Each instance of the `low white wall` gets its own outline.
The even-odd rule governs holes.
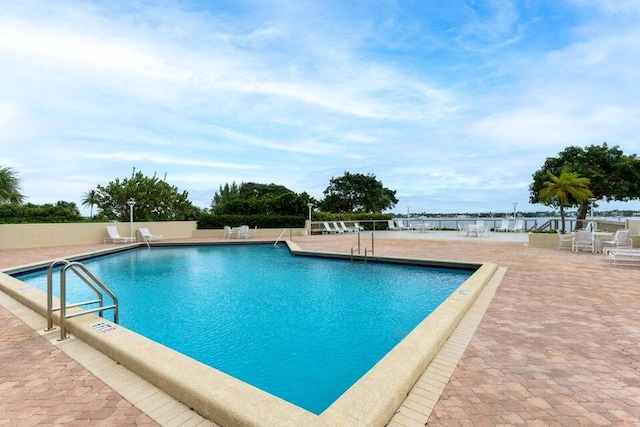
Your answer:
[[[13,249],[77,245],[102,243],[108,236],[106,229],[106,225],[116,225],[120,236],[130,236],[131,223],[69,223],[57,224],[0,224],[0,249]],[[173,221],[171,222],[133,222],[133,232],[139,235],[136,230],[141,227],[147,227],[154,234],[162,235],[164,239],[191,238],[197,226],[195,221]]]
[[[57,224],[0,224],[0,249],[20,249],[95,244],[102,243],[108,236],[106,229],[107,225],[115,225],[121,237],[131,236],[131,223],[69,223]],[[197,221],[173,221],[169,222],[133,222],[133,230],[139,241],[141,239],[137,229],[141,227],[146,227],[155,235],[162,235],[163,239],[218,238],[222,239],[224,234],[223,229],[213,229],[197,230]],[[263,229],[257,228],[255,238],[279,238],[282,234],[282,240],[295,236],[302,236],[307,234],[307,228],[291,228]]]

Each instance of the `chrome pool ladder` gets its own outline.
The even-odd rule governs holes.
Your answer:
[[[351,249],[351,260],[353,261],[354,252],[355,253],[360,254],[361,252],[361,245],[360,232],[358,229],[357,234],[357,250],[355,242]],[[374,233],[372,230],[371,235],[371,248],[365,247],[364,250],[364,257],[365,263],[367,260],[367,255],[371,254],[372,256],[374,253]]]
[[[80,262],[64,260],[56,260],[50,264],[47,270],[47,331],[55,329],[53,322],[53,311],[60,311],[59,321],[60,327],[60,341],[67,339],[66,330],[66,319],[96,312],[102,317],[105,310],[114,309],[114,323],[118,323],[118,301],[116,296]],[[66,303],[67,296],[66,283],[66,274],[68,270],[72,271],[79,278],[96,294],[96,299],[70,304]],[[60,307],[53,307],[53,271],[55,267],[62,265],[60,272]],[[70,308],[79,307],[98,303],[97,307],[69,313],[66,311]],[[105,294],[111,299],[112,304],[104,306],[104,298]]]

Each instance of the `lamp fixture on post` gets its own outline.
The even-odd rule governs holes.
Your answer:
[[[514,221],[516,218],[517,214],[517,210],[516,208],[518,203],[516,202],[513,203],[514,211]]]
[[[312,203],[308,203],[307,205],[309,210],[308,213],[308,225],[309,229],[308,231],[308,235],[311,235],[311,217],[313,204]]]
[[[127,203],[130,208],[130,237],[134,238],[133,227],[133,208],[136,203],[136,201],[132,198],[130,198],[127,202]]]

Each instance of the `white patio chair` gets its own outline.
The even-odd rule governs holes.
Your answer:
[[[237,230],[237,237],[240,238],[248,238],[249,236],[249,227],[246,225],[241,225]]]
[[[617,249],[624,248],[632,248],[632,240],[630,236],[630,230],[620,229],[616,231],[613,239],[609,240],[601,241],[600,244],[601,249],[612,247]]]
[[[573,235],[569,233],[570,234],[562,234],[560,230],[556,229],[557,235],[558,235],[558,239],[557,250],[560,250],[565,242],[571,242],[573,238]]]
[[[232,229],[230,226],[224,226],[224,232],[223,239],[230,238],[237,236],[236,230]]]
[[[591,232],[586,230],[577,230],[573,236],[572,241],[572,251],[576,252],[580,249],[589,249],[593,252],[595,252],[595,247],[594,240],[593,236]]]

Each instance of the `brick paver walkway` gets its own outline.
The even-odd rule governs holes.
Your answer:
[[[589,425],[640,426],[640,282],[640,270],[610,266],[600,255],[527,247],[523,244],[481,241],[464,241],[376,239],[376,255],[421,257],[479,262],[488,261],[507,267],[507,271],[483,319],[433,411],[425,411],[429,426],[496,426],[500,425],[581,426]],[[147,423],[144,415],[131,413],[126,401],[115,397],[88,373],[0,306],[0,360],[2,384],[0,388],[0,424],[23,425],[51,424],[61,416],[52,405],[31,391],[37,389],[41,395],[56,396],[75,418],[63,420],[85,426],[90,418],[97,426],[111,412],[112,419],[104,421],[104,425]],[[0,251],[0,268],[85,251],[91,247],[76,247],[29,251]],[[349,252],[352,241],[343,236],[314,236],[294,239],[302,249]],[[28,422],[23,420],[29,410],[41,417]],[[85,391],[74,401],[75,389]],[[15,404],[23,409],[10,413]],[[102,407],[96,409],[97,402],[105,402]],[[406,425],[424,425],[423,421]]]
[[[46,340],[12,314],[5,307],[0,306],[0,367],[1,371],[0,398],[0,425],[15,426],[34,426],[39,425],[62,426],[84,426],[88,425],[103,426],[153,426],[157,424],[84,368]]]

